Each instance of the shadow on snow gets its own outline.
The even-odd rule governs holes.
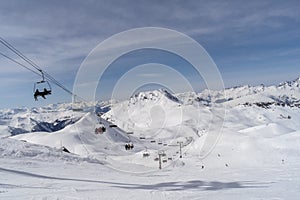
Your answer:
[[[0,171],[31,177],[36,178],[46,179],[53,180],[70,181],[81,182],[93,183],[106,184],[116,188],[124,189],[128,189],[133,190],[131,189],[142,190],[151,190],[172,191],[195,190],[211,191],[220,190],[230,189],[253,188],[264,188],[268,187],[272,183],[262,182],[245,181],[239,182],[236,181],[234,182],[207,181],[194,180],[182,182],[167,182],[152,184],[143,184],[121,183],[107,181],[103,181],[83,179],[68,178],[60,177],[56,177],[36,174],[34,173],[16,170],[3,168],[0,167]],[[9,185],[4,185],[0,183],[0,187],[9,187]]]

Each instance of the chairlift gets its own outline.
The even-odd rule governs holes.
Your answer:
[[[142,135],[142,133],[139,137],[139,139],[143,139],[142,140],[146,139],[145,135]]]
[[[72,111],[77,112],[83,112],[83,109],[81,108],[72,108]]]
[[[40,96],[45,99],[47,98],[44,96],[51,95],[52,91],[52,89],[50,83],[48,81],[44,79],[44,75],[42,71],[40,71],[42,75],[42,80],[34,83],[34,87],[33,90],[34,94],[34,98],[37,102],[38,99],[36,99]]]
[[[107,131],[106,130],[106,129],[104,125],[100,124],[98,125],[96,125],[95,130],[95,134],[102,134]]]
[[[150,155],[150,154],[146,149],[143,153],[143,158],[149,157]]]
[[[125,150],[132,150],[134,147],[133,143],[129,141],[129,142],[125,144]]]
[[[118,126],[114,124],[110,124],[109,127],[111,128],[116,127]]]

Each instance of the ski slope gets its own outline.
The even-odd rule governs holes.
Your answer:
[[[199,94],[191,93],[171,94],[163,90],[159,90],[139,93],[126,101],[116,102],[100,118],[93,112],[72,114],[67,105],[49,106],[47,112],[42,107],[33,112],[26,109],[1,111],[0,142],[0,199],[199,199],[297,199],[300,188],[300,145],[299,78],[297,80],[270,87],[262,86],[252,87],[248,86],[226,89],[225,93],[221,91],[205,91]],[[78,118],[74,123],[65,124],[60,130],[46,131],[35,131],[23,120],[17,124],[15,119],[25,119],[29,115],[36,121],[43,122],[43,118],[50,123],[70,115],[69,119]],[[222,131],[214,148],[206,157],[201,157],[201,151],[211,134],[217,134],[217,126],[222,126]],[[25,133],[13,134],[13,122],[18,129],[24,124]],[[162,159],[162,170],[158,169],[159,163],[156,159],[159,152],[166,154]],[[101,124],[107,130],[102,134],[95,134],[95,128]],[[124,145],[130,141],[135,147],[131,150],[125,150]],[[180,158],[179,145],[182,141],[182,158]],[[226,116],[222,119],[222,112],[226,105]],[[61,151],[62,146],[66,147],[71,153]]]

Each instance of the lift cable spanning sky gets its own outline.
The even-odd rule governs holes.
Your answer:
[[[45,71],[39,66],[23,54],[14,47],[4,39],[1,36],[0,39],[0,43],[1,43],[19,57],[28,64],[31,66],[29,67],[14,59],[0,52],[0,56],[1,55],[6,58],[24,68],[42,77],[42,81],[36,83],[42,83],[50,81],[52,83],[56,85],[75,98],[79,99],[86,102],[87,101],[83,98],[75,94],[58,81],[55,78]],[[45,78],[46,80],[46,81],[44,80]]]

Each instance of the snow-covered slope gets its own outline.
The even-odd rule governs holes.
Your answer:
[[[60,161],[64,161],[77,163],[84,162],[98,163],[101,164],[101,162],[95,159],[93,159],[81,157],[77,155],[64,152],[59,148],[52,148],[48,146],[38,145],[26,142],[27,141],[20,141],[8,138],[2,138],[0,141],[0,157],[2,158],[6,158],[6,157],[10,158],[23,159],[32,159],[47,162]]]
[[[101,135],[95,134],[95,128],[98,123],[97,115],[91,113],[87,113],[78,121],[75,124],[68,126],[62,130],[50,133],[46,132],[35,132],[26,134],[22,134],[12,137],[15,139],[24,140],[32,143],[45,145],[57,148],[65,147],[71,152],[83,156],[89,156],[99,154],[117,154],[122,152],[121,147],[123,151],[123,145],[128,139],[127,135],[121,134],[123,133],[118,133],[112,129],[108,127],[105,135]]]
[[[67,126],[72,124],[76,122],[87,112],[91,111],[102,112],[106,112],[110,110],[109,102],[89,102],[87,103],[67,103],[51,104],[47,106],[39,108],[25,108],[6,109],[0,110],[0,137],[15,135],[26,133],[35,132],[53,132],[61,130]]]
[[[73,199],[67,194],[83,199],[188,199],[236,199],[237,195],[241,199],[298,199],[300,176],[300,122],[299,104],[300,100],[300,78],[277,86],[245,86],[227,89],[223,91],[212,91],[206,90],[198,94],[190,92],[179,94],[172,94],[164,90],[158,90],[140,93],[123,102],[110,102],[111,108],[106,103],[99,106],[95,110],[102,114],[100,118],[94,113],[73,112],[71,108],[65,105],[61,107],[50,106],[47,108],[2,110],[1,114],[0,135],[6,137],[11,135],[11,128],[20,131],[18,135],[0,139],[0,157],[1,161],[0,176],[0,197],[18,199],[23,191],[36,196],[40,199]],[[36,125],[54,124],[60,119],[76,119],[71,123],[65,124],[58,130],[35,130]],[[41,179],[47,194],[41,194],[34,189],[33,179]],[[206,144],[213,147],[206,157],[200,156]],[[101,126],[107,129],[103,134],[95,134],[95,128]],[[162,170],[158,171],[158,152],[162,157]],[[23,184],[18,187],[9,187],[18,183],[13,180],[21,178]],[[128,143],[135,144],[132,150],[125,150],[124,145]],[[61,153],[61,146],[67,148],[72,154]],[[180,158],[180,143],[182,148],[182,158]],[[53,195],[54,190],[63,191]],[[67,172],[61,172],[67,167]],[[3,183],[5,178],[8,183]],[[19,193],[16,188],[21,188]]]

